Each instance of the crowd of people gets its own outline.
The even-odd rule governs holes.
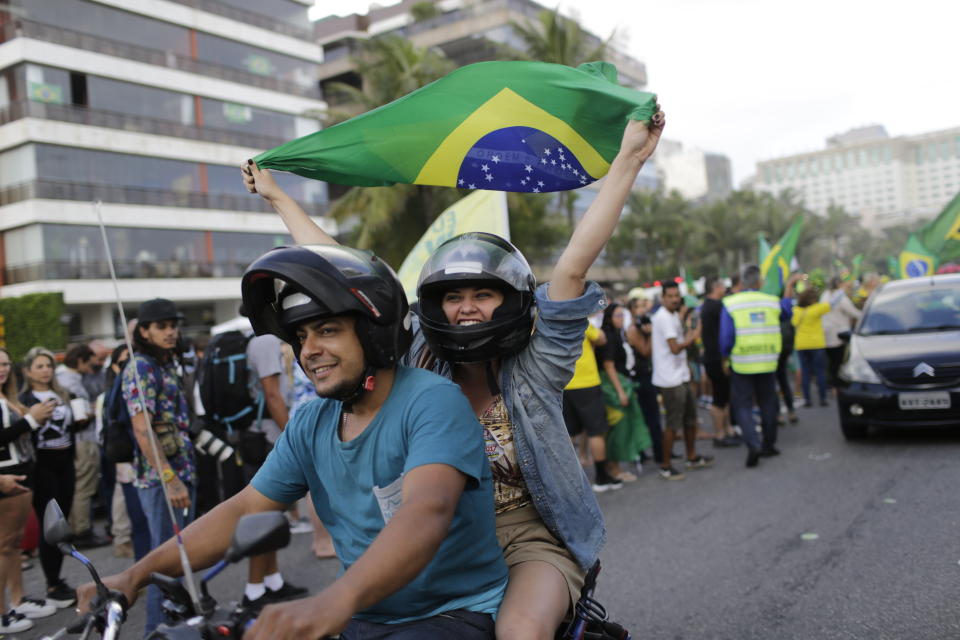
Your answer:
[[[225,431],[205,415],[196,380],[207,338],[187,342],[180,333],[181,315],[172,301],[157,298],[141,304],[130,328],[134,354],[132,361],[125,341],[111,349],[102,341],[72,345],[58,355],[40,346],[30,349],[19,363],[13,361],[8,350],[0,349],[0,473],[16,482],[9,491],[0,488],[0,634],[28,631],[36,620],[76,604],[76,591],[61,577],[62,553],[39,533],[36,554],[47,585],[46,593],[26,595],[22,585],[22,570],[32,567],[32,549],[23,550],[21,541],[29,520],[42,518],[47,501],[56,500],[70,523],[73,544],[82,549],[112,545],[114,556],[139,560],[174,534],[161,484],[166,486],[180,528],[193,519],[198,505],[207,511],[249,481],[297,406],[313,396],[303,390],[311,386],[293,364],[292,350],[273,336],[244,336],[251,402],[262,402],[262,412],[244,431],[244,444],[259,438],[261,453],[252,452],[250,445],[235,450],[212,433],[227,438]],[[279,571],[275,553],[251,559],[242,602],[250,609],[304,595],[308,590],[285,581]],[[109,424],[116,418],[110,409],[119,402],[127,419],[118,435],[136,440],[129,460],[113,461],[108,453]],[[318,521],[312,526],[295,508],[290,514],[292,532],[315,531],[314,550],[318,557],[333,556],[329,536]],[[159,590],[152,586],[147,597],[147,634],[163,621]],[[202,431],[224,446],[210,456],[210,439],[197,437]],[[93,525],[95,511],[103,516],[105,530],[98,533]]]
[[[779,425],[799,422],[795,406],[815,407],[811,386],[816,380],[818,405],[827,407],[842,361],[845,346],[840,334],[852,328],[878,278],[869,273],[855,305],[853,277],[835,276],[822,292],[804,274],[795,273],[786,280],[782,297],[761,293],[762,277],[757,265],[747,265],[729,281],[716,277],[705,277],[701,297],[691,287],[683,297],[678,282],[670,280],[656,291],[636,287],[622,300],[613,296],[604,311],[593,316],[585,332],[582,354],[564,394],[564,419],[583,460],[592,459],[595,469],[592,487],[598,493],[622,487],[624,482],[633,482],[647,461],[653,459],[663,480],[684,479],[684,471],[711,467],[714,457],[697,452],[697,442],[711,440],[715,448],[747,445],[746,467],[756,467],[761,458],[780,455],[776,444]],[[697,405],[708,408],[712,430],[704,429],[698,416]],[[672,446],[677,435],[683,436],[684,454],[677,453]],[[682,459],[684,469],[678,469],[673,461]]]

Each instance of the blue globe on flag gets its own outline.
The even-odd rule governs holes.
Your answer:
[[[928,274],[930,270],[930,265],[928,261],[920,259],[915,259],[909,261],[906,265],[906,273],[907,277],[920,277]]]

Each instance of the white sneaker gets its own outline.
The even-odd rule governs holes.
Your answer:
[[[0,633],[17,633],[34,628],[34,623],[25,617],[12,610],[0,616]]]
[[[291,534],[309,533],[313,531],[313,526],[307,521],[302,519],[295,521],[291,521],[290,526],[290,530]]]
[[[19,605],[15,606],[13,610],[18,614],[22,615],[30,619],[35,619],[48,617],[56,613],[57,609],[54,605],[48,603],[44,600],[33,598],[28,598],[24,597]]]

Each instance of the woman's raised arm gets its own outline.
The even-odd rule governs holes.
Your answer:
[[[338,244],[336,240],[315,223],[295,200],[288,195],[274,180],[269,169],[260,169],[253,160],[248,160],[246,164],[240,167],[245,188],[252,193],[257,193],[272,206],[281,218],[297,244]]]
[[[620,150],[613,162],[597,197],[591,205],[578,225],[554,269],[549,288],[549,299],[554,300],[565,300],[579,297],[583,292],[588,270],[612,235],[635,180],[644,163],[655,150],[665,124],[665,117],[658,104],[657,110],[650,123],[630,121],[625,129]]]

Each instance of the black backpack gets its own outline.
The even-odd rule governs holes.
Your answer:
[[[104,449],[104,455],[110,463],[127,463],[133,461],[136,445],[133,433],[131,420],[123,394],[123,369],[106,392],[104,399],[102,414],[103,418],[102,434]],[[158,363],[154,363],[155,383],[158,389],[162,389],[162,372]]]
[[[238,331],[229,331],[214,336],[208,344],[203,360],[198,370],[197,378],[206,421],[222,426],[227,432],[244,430],[261,417],[263,408],[262,394],[260,400],[255,400],[251,397],[249,385],[249,365],[247,361],[246,348],[251,338]]]

